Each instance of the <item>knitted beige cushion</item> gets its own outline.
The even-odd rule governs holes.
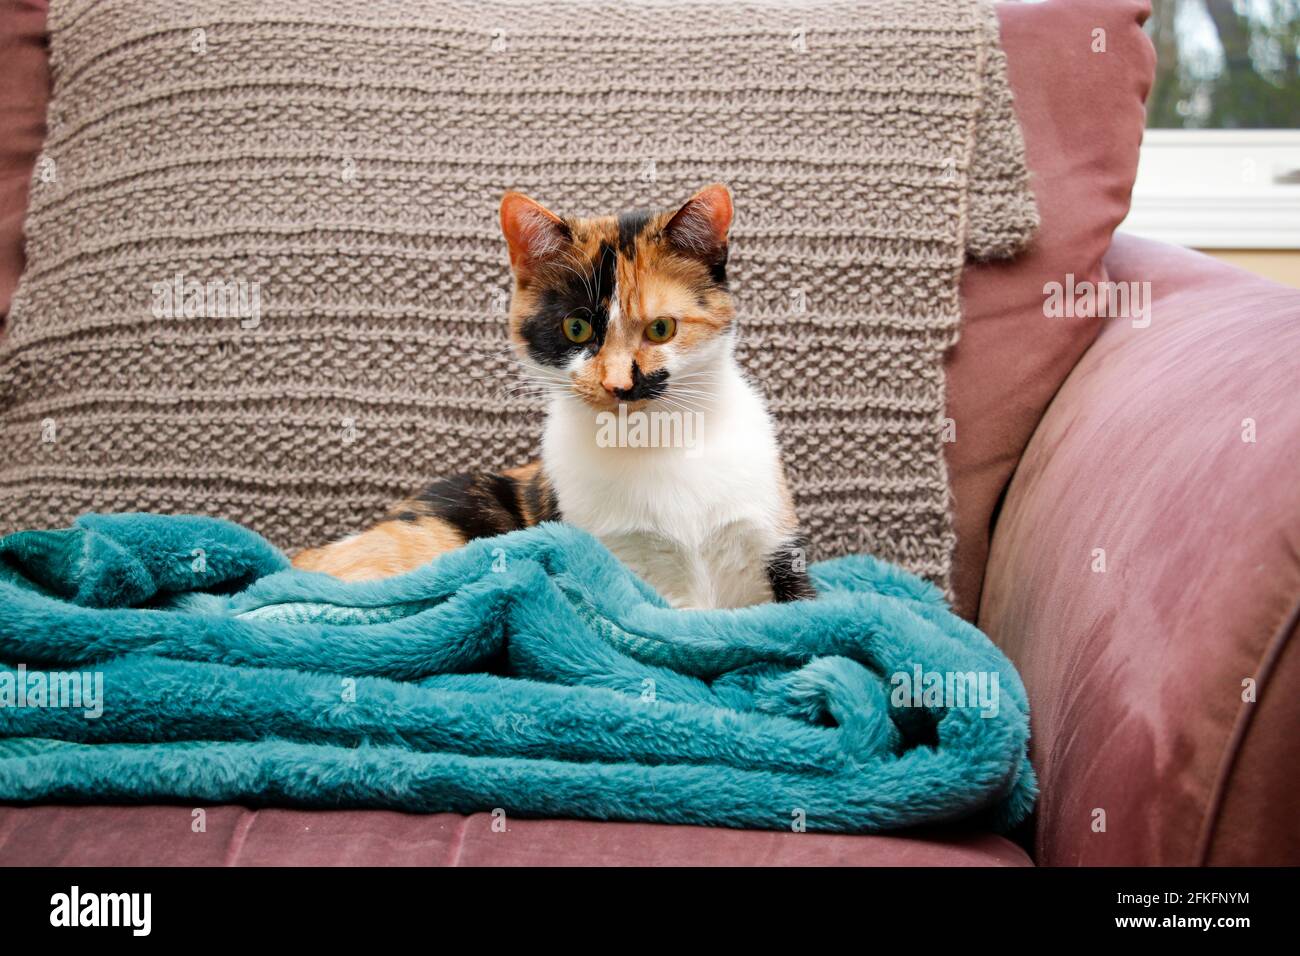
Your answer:
[[[510,279],[496,212],[501,192],[517,187],[563,213],[590,215],[679,202],[708,181],[728,181],[737,207],[730,272],[738,303],[742,358],[776,413],[790,480],[814,558],[865,549],[947,584],[953,545],[944,462],[943,354],[959,331],[959,274],[967,256],[1007,256],[1024,243],[1036,222],[991,9],[972,0],[775,3],[492,2],[308,0],[53,0],[50,18],[54,87],[47,144],[33,180],[27,262],[0,355],[0,530],[63,524],[85,509],[205,512],[243,521],[288,549],[354,530],[430,478],[460,470],[514,466],[536,455],[542,409],[512,392],[504,322]]]

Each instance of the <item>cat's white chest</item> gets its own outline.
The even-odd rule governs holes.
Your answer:
[[[712,547],[683,543],[652,532],[640,532],[603,536],[602,540],[619,559],[662,594],[672,606],[680,608],[734,608],[770,601],[774,595],[761,557],[765,552],[765,536],[760,527],[740,525],[719,529]]]
[[[789,512],[781,482],[779,454],[772,426],[760,397],[738,376],[719,403],[699,413],[691,447],[637,447],[614,445],[599,441],[592,411],[565,402],[551,408],[543,444],[543,463],[556,491],[563,520],[592,533],[635,572],[677,607],[737,607],[772,600],[766,560],[789,535]],[[625,432],[617,437],[635,442],[635,436]]]

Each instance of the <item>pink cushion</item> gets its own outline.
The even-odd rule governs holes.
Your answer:
[[[1041,864],[1137,865],[1294,864],[1300,857],[1295,795],[1300,791],[1300,438],[1300,294],[1187,250],[1121,236],[1106,260],[1114,281],[1150,282],[1149,328],[1112,320],[1057,395],[1020,463],[993,540],[979,623],[1017,664],[1029,694],[1033,725],[1030,753],[1041,784],[1035,859]],[[1255,421],[1255,442],[1243,441],[1243,420]],[[1092,829],[1098,811],[1105,811],[1105,832]],[[1254,683],[1254,700],[1242,699],[1247,678]]]
[[[1080,281],[1105,279],[1103,260],[1115,229],[1127,214],[1145,118],[1144,103],[1154,72],[1154,51],[1141,26],[1150,12],[1147,0],[1057,0],[1040,4],[1001,4],[998,9],[1011,84],[1026,143],[1027,158],[1042,223],[1029,252],[1012,262],[969,266],[963,275],[963,329],[948,362],[948,411],[956,426],[956,441],[947,446],[957,537],[953,582],[959,612],[975,619],[996,505],[1049,401],[1101,329],[1098,320],[1044,318],[1044,283],[1072,274]],[[1105,30],[1105,53],[1092,52],[1093,30]]]
[[[0,865],[558,865],[691,865],[1032,866],[1023,849],[1000,837],[984,834],[916,836],[857,836],[715,829],[668,825],[557,820],[508,820],[506,832],[495,832],[491,814],[422,816],[382,811],[249,810],[229,805],[206,810],[206,833],[193,833],[190,807],[47,807],[0,807]]]
[[[45,136],[45,115],[49,92],[48,52],[45,43],[46,0],[0,0],[0,321],[6,315],[23,266],[22,232],[31,175]]]

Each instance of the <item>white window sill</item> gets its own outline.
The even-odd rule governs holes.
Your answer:
[[[1300,130],[1146,130],[1130,213],[1120,228],[1150,238],[1203,249],[1300,249]]]

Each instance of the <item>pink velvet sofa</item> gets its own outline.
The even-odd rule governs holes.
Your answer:
[[[1031,754],[1043,788],[1033,824],[1009,838],[954,828],[877,837],[758,832],[644,824],[513,820],[506,833],[493,832],[491,816],[208,807],[204,832],[194,833],[192,807],[0,806],[0,864],[461,864],[822,864],[975,866],[1300,864],[1295,805],[1300,772],[1300,294],[1183,249],[1112,234],[1127,212],[1153,59],[1142,29],[1145,0],[1054,0],[998,9],[1042,221],[1033,249],[1012,264],[970,265],[963,280],[965,330],[948,363],[950,411],[961,437],[948,454],[958,530],[957,607],[1007,652],[1023,674],[1032,707]],[[4,0],[0,19],[0,312],[5,309],[22,266],[21,227],[28,179],[40,145],[48,90],[42,0]],[[1151,300],[1143,319],[1045,320],[1042,286],[1069,274],[1080,280],[1148,283]],[[1109,33],[1107,55],[1089,49],[1097,26]]]

